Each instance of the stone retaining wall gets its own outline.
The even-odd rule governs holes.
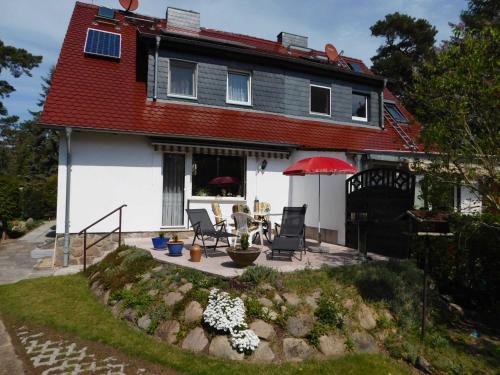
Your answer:
[[[115,249],[118,245],[118,233],[114,233],[95,245],[87,249],[87,264],[89,265],[100,259],[108,253]],[[83,265],[83,235],[79,235],[74,233],[70,235],[70,252],[69,265]],[[64,243],[64,234],[57,234],[57,243],[55,257],[55,266],[59,267],[63,266]],[[158,235],[158,232],[129,232],[125,233],[122,233],[122,244],[126,238],[150,238]],[[91,244],[106,234],[103,233],[87,233],[87,244]],[[187,231],[176,232],[180,239],[185,239],[193,232]],[[169,236],[169,232],[166,232],[166,236]]]

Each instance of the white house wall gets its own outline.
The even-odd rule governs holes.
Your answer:
[[[321,176],[321,227],[327,229],[336,230],[338,234],[338,244],[345,244],[345,180],[352,175],[333,175],[331,176]],[[318,175],[310,175],[308,176],[297,176],[291,177],[291,195],[290,204],[294,206],[299,206],[305,203],[308,204],[306,215],[306,225],[312,227],[318,227]],[[348,160],[345,153],[341,152],[296,151],[293,155],[293,162],[309,157],[318,156],[334,157],[352,163],[352,160]]]
[[[162,191],[161,154],[154,151],[146,137],[92,133],[74,132],[72,136],[72,159],[70,221],[70,232],[77,232],[122,204],[129,205],[124,209],[123,224],[123,231],[143,231],[158,230],[162,215],[161,198]],[[65,170],[65,144],[61,141],[60,155],[58,201],[57,231],[61,233],[64,229]],[[118,221],[118,215],[114,215],[92,229],[97,232],[104,232],[116,228]]]
[[[140,136],[74,132],[72,136],[72,160],[70,223],[70,232],[75,233],[122,204],[128,205],[123,212],[123,231],[128,232],[147,232],[160,230],[162,217],[162,188],[163,184],[162,169],[162,152],[154,150],[148,138]],[[255,196],[261,201],[270,202],[272,213],[281,213],[284,206],[308,204],[306,219],[306,225],[316,227],[318,210],[317,195],[318,182],[317,176],[289,177],[282,174],[283,170],[294,162],[306,157],[318,155],[331,156],[346,160],[345,152],[314,152],[299,151],[292,154],[290,159],[267,159],[267,167],[262,171],[258,167],[264,159],[253,157],[247,157],[246,186],[246,202],[252,209]],[[345,243],[345,174],[336,176],[322,176],[322,228],[337,230],[339,243]],[[66,158],[65,142],[60,143],[57,230],[61,234],[64,230]],[[211,197],[191,197],[191,166],[192,154],[186,153],[185,199],[185,207],[196,208],[206,208],[212,218]],[[114,229],[117,225],[118,216],[114,215],[93,228],[93,232],[104,232]],[[244,202],[245,198],[223,198],[219,200],[224,216],[230,217],[232,204]],[[280,217],[273,217],[274,221],[279,221]]]

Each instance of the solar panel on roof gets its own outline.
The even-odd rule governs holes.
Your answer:
[[[348,64],[352,71],[359,73],[363,73],[364,72],[362,66],[360,64],[352,62],[349,62]]]
[[[116,33],[107,32],[99,30],[89,28],[87,32],[87,37],[84,51],[85,53],[95,55],[119,59],[121,55],[121,35]]]
[[[114,18],[115,11],[112,9],[105,7],[99,7],[98,12],[98,16],[103,18],[114,19],[115,17]]]

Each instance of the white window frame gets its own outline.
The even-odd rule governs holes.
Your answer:
[[[198,91],[197,92],[198,69],[198,63],[193,61],[177,59],[168,59],[168,81],[167,96],[172,97],[179,98],[196,100]],[[186,95],[171,93],[171,75],[172,77],[171,70],[172,62],[178,62],[192,64],[195,66],[193,88],[194,95],[190,96],[191,95]]]
[[[231,69],[229,69],[227,73],[226,82],[226,103],[231,104],[250,106],[252,105],[252,76],[251,72]],[[247,87],[248,93],[247,92],[248,101],[246,102],[231,100],[229,97],[229,75],[231,74],[242,75],[248,76],[248,89]]]
[[[366,113],[365,117],[352,116],[352,120],[366,122],[368,122],[368,114],[369,110],[368,101],[369,95],[367,94],[355,92],[353,92],[352,95],[364,96],[365,98],[365,103]],[[351,99],[351,109],[352,107],[352,100],[353,96]]]
[[[325,116],[326,117],[331,117],[331,106],[332,108],[331,101],[331,87],[317,84],[314,84],[310,83],[310,87],[309,104],[309,113],[313,115]],[[324,89],[327,89],[329,92],[329,113],[327,114],[328,113],[315,112],[311,111],[312,97],[312,87],[316,87]]]

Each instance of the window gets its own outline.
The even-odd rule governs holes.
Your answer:
[[[196,75],[197,67],[195,63],[175,60],[170,60],[169,67],[169,77],[168,94],[171,96],[175,96],[189,98],[196,98]]]
[[[244,157],[232,156],[224,156],[200,154],[194,154],[192,168],[192,196],[199,196],[243,197],[245,193],[245,184],[246,166]]]
[[[347,63],[351,70],[357,73],[364,73],[362,66],[358,63],[350,62]]]
[[[227,102],[234,104],[251,105],[251,77],[249,73],[239,72],[233,72],[229,71],[227,78]]]
[[[331,99],[330,101],[331,89],[328,87],[321,86],[310,84],[310,113],[315,114],[330,115],[330,105]]]
[[[389,113],[394,120],[399,123],[408,123],[408,121],[398,108],[395,103],[384,102],[384,106],[385,108]]]
[[[368,96],[363,94],[353,93],[352,96],[352,119],[359,121],[368,121]]]

